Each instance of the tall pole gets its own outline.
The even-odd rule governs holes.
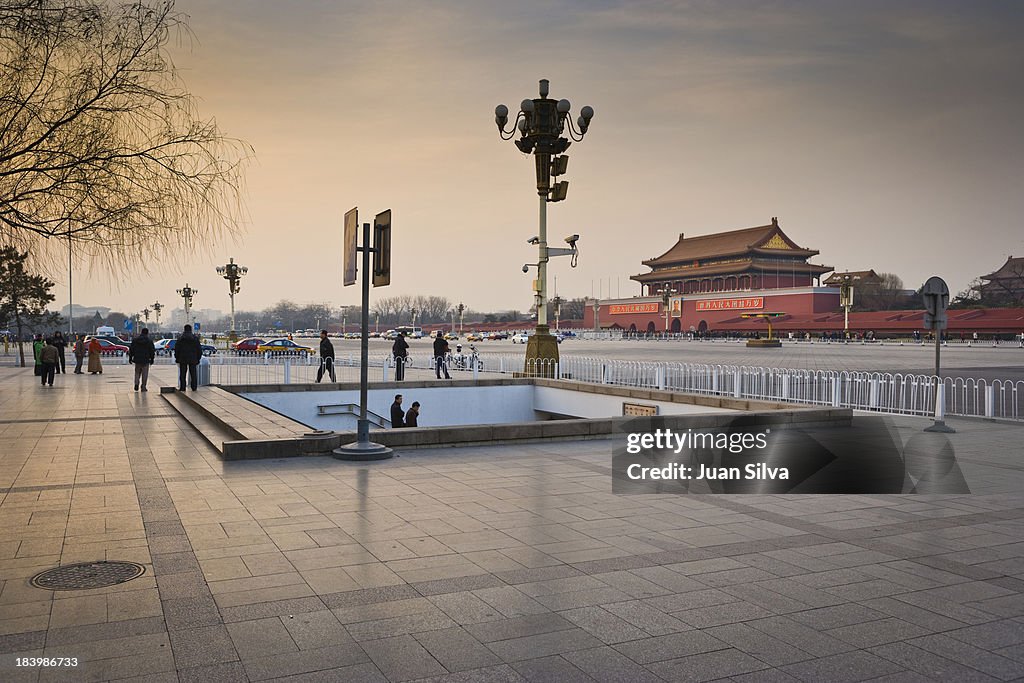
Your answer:
[[[368,332],[369,310],[370,262],[370,231],[372,226],[368,223],[363,223],[362,255],[362,274],[361,351],[360,392],[360,416],[357,428],[357,442],[364,443],[369,443],[369,423],[367,413],[368,387]]]
[[[69,333],[68,344],[73,340],[73,322],[74,308],[73,301],[72,278],[72,238],[70,228],[68,234],[68,271],[69,277],[68,281],[69,297],[69,314],[68,327]]]
[[[362,247],[356,249],[362,252],[362,300],[360,346],[361,353],[360,384],[360,407],[357,425],[357,441],[341,446],[333,451],[333,456],[338,459],[363,461],[387,459],[393,457],[392,449],[377,443],[371,442],[369,438],[369,425],[367,404],[368,398],[369,328],[369,292],[371,272],[370,267],[370,235],[371,225],[364,222]]]
[[[548,259],[546,234],[547,230],[547,218],[546,213],[548,188],[546,186],[539,198],[539,243],[538,272],[537,333],[548,334],[547,290],[547,269]],[[550,165],[550,155],[542,154],[536,154],[536,161],[539,166],[542,162],[546,166]]]

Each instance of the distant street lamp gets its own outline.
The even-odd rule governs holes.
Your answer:
[[[466,308],[463,303],[460,302],[456,308],[458,312],[459,316],[459,334],[461,335],[463,332],[464,316],[464,312]]]
[[[156,301],[151,305],[155,314],[156,324],[157,328],[159,328],[160,320],[160,314],[164,306],[160,302]]]
[[[591,106],[582,107],[575,126],[570,116],[571,103],[566,99],[556,100],[548,98],[549,81],[543,78],[539,83],[539,98],[522,100],[512,130],[505,130],[510,110],[503,103],[495,108],[495,121],[503,140],[512,139],[518,131],[520,137],[514,143],[522,153],[535,155],[536,187],[539,198],[539,234],[527,241],[538,246],[537,278],[534,287],[537,310],[536,333],[529,338],[526,355],[527,370],[538,367],[538,361],[553,363],[558,361],[558,344],[548,329],[547,264],[551,256],[571,255],[575,267],[577,255],[576,244],[578,234],[565,238],[570,249],[552,249],[547,246],[547,203],[565,200],[569,181],[560,181],[552,184],[552,178],[565,174],[569,158],[563,154],[572,142],[561,135],[567,131],[572,141],[581,141],[588,130],[594,112]],[[524,273],[529,271],[528,265],[523,265]]]
[[[379,334],[379,325],[380,315],[378,311],[376,314],[375,312],[375,334]]]
[[[595,299],[592,306],[594,313],[594,326],[595,332],[599,331],[599,318],[600,304],[599,300]]]
[[[183,298],[186,324],[192,325],[191,315],[192,300],[195,295],[198,294],[198,290],[194,290],[186,283],[185,287],[176,290],[177,294]]]
[[[415,328],[416,324],[416,317],[419,311],[414,307],[411,309],[412,327]]]
[[[150,318],[149,318],[151,311],[148,307],[147,307],[142,310],[142,313],[147,324],[149,323]]]
[[[840,303],[844,310],[844,340],[849,333],[849,311],[853,304],[854,292],[854,288],[851,282],[851,276],[847,274],[843,276],[840,288]]]
[[[551,303],[553,307],[556,321],[556,332],[560,332],[560,310],[561,306],[564,301],[562,297],[556,295],[556,296],[551,299]]]
[[[235,310],[234,297],[240,290],[240,278],[247,273],[247,267],[235,264],[233,258],[230,258],[228,264],[216,267],[216,272],[229,282],[229,293],[231,304],[231,329],[229,333],[229,337],[231,341],[237,341],[237,332],[235,322]]]
[[[671,298],[671,293],[667,288],[663,290],[662,297],[665,321],[665,332],[668,332],[669,328],[669,306]]]

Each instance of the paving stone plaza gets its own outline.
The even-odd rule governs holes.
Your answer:
[[[951,442],[972,493],[963,495],[768,496],[680,495],[619,496],[611,494],[611,440],[414,450],[390,461],[358,464],[322,457],[226,462],[154,390],[174,384],[175,367],[155,366],[148,394],[132,392],[131,366],[108,364],[102,376],[58,375],[53,388],[42,388],[29,369],[0,369],[0,681],[565,681],[1004,681],[1024,678],[1024,427],[1014,423],[951,419]],[[30,577],[59,565],[98,560],[136,562],[146,567],[144,575],[116,587],[51,592],[30,585]],[[77,666],[19,666],[19,658],[77,658]],[[893,422],[904,440],[930,423],[926,419],[898,418]]]

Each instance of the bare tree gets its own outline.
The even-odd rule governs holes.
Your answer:
[[[147,263],[154,254],[164,260],[237,227],[240,219],[242,170],[252,150],[245,143],[225,137],[214,121],[200,119],[195,102],[176,75],[167,47],[172,38],[190,37],[184,15],[174,10],[174,0],[133,0],[118,5],[102,0],[0,0],[0,241],[29,250],[49,266],[74,243],[77,257],[94,264]]]

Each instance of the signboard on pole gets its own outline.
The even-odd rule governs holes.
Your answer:
[[[927,280],[922,289],[923,302],[926,310],[923,323],[925,328],[938,330],[945,329],[948,321],[946,310],[948,306],[950,295],[948,287],[942,278],[934,276]]]
[[[345,213],[344,222],[343,253],[343,287],[355,284],[357,280],[357,249],[358,219],[357,206]]]
[[[391,245],[391,210],[389,209],[376,215],[374,222],[373,239],[373,266],[372,270],[373,278],[372,283],[374,287],[390,285]]]

